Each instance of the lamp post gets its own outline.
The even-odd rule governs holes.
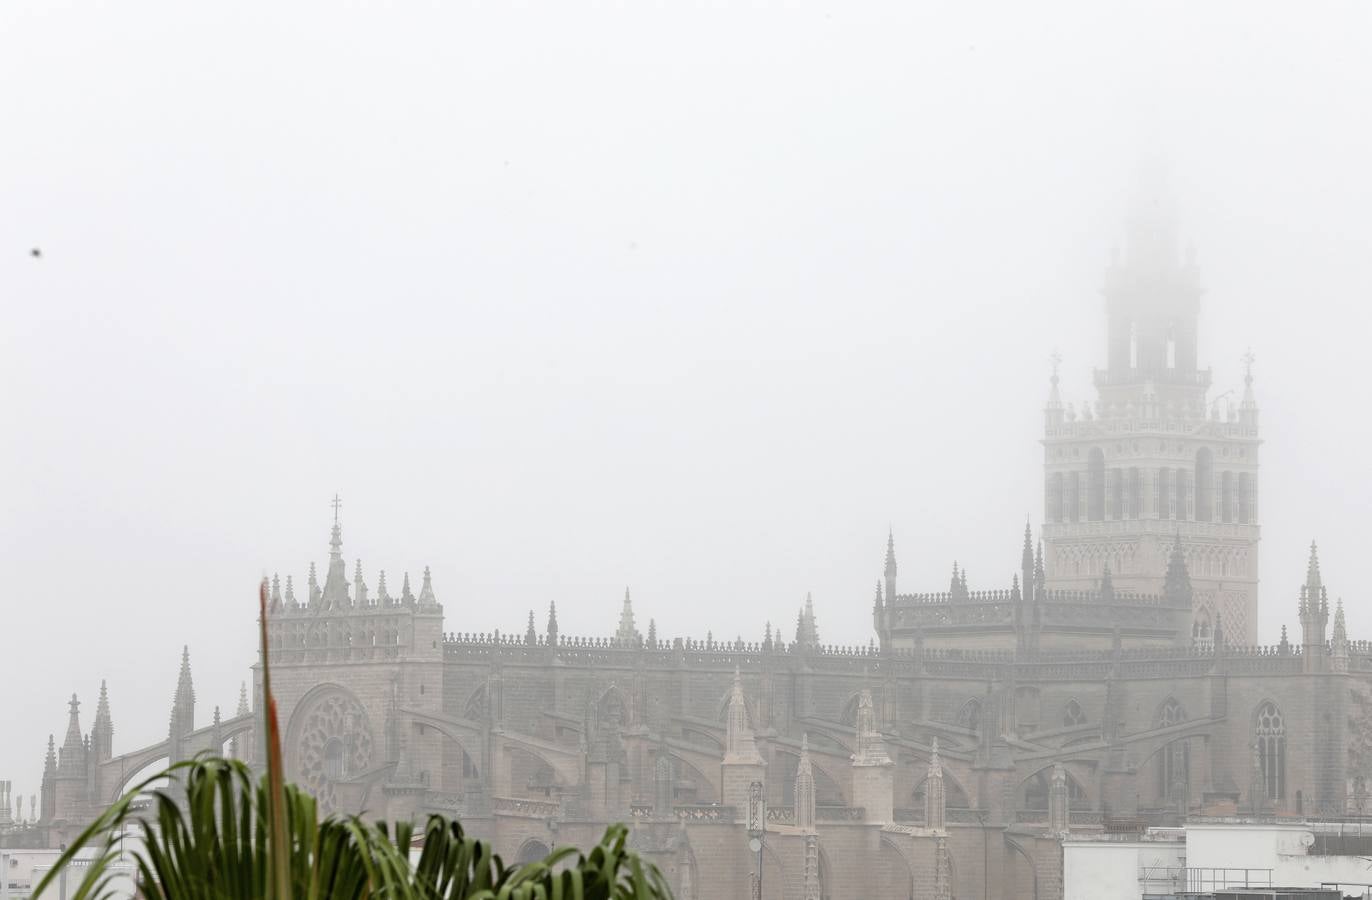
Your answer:
[[[757,868],[753,883],[753,900],[763,900],[763,854],[766,814],[763,784],[759,780],[750,783],[749,801],[747,815],[747,829],[750,837],[749,849],[757,855]]]

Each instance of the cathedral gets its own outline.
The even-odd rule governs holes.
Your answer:
[[[1123,250],[1105,271],[1106,347],[1091,403],[1064,404],[1054,366],[1044,411],[1044,511],[1040,528],[1007,526],[1005,556],[1020,563],[1008,584],[974,590],[956,566],[948,585],[917,592],[900,582],[896,536],[874,549],[873,641],[853,648],[823,643],[812,603],[800,608],[795,634],[767,633],[754,643],[661,637],[625,594],[614,630],[597,637],[562,634],[554,605],[496,634],[450,631],[430,575],[369,582],[358,563],[350,577],[336,511],[323,577],[271,579],[267,630],[289,778],[313,791],[325,811],[398,819],[445,813],[491,841],[507,860],[537,860],[558,844],[592,844],[609,822],[631,822],[632,844],[660,867],[682,900],[759,897],[775,900],[1062,897],[1062,839],[1071,834],[1138,834],[1143,828],[1211,817],[1315,817],[1362,813],[1372,768],[1372,645],[1348,640],[1341,606],[1329,598],[1313,544],[1304,585],[1278,585],[1279,602],[1295,609],[1299,626],[1275,646],[1257,646],[1260,432],[1250,356],[1241,397],[1223,405],[1210,397],[1211,371],[1199,367],[1200,273],[1164,217],[1143,214],[1130,221]],[[189,657],[183,654],[166,741],[115,755],[111,698],[103,685],[88,733],[73,696],[64,740],[49,739],[40,797],[0,806],[0,846],[65,841],[150,764],[213,749],[261,764],[260,666],[232,716],[197,717]]]

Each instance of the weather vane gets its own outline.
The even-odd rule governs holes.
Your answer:
[[[1252,370],[1256,357],[1250,347],[1240,359],[1245,365],[1246,372],[1245,377],[1246,383],[1252,384]]]
[[[331,504],[334,510],[335,524],[338,524],[339,518],[339,511],[342,502],[341,499],[336,492],[331,502]]]

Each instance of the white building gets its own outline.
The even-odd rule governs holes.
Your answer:
[[[1227,889],[1280,887],[1303,888],[1337,887],[1345,897],[1372,898],[1372,822],[1283,822],[1233,818],[1193,821],[1181,828],[1148,829],[1142,834],[1121,839],[1119,835],[1075,836],[1064,841],[1064,900],[1139,900],[1170,897],[1183,893],[1203,894]]]

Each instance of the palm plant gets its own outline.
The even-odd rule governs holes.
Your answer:
[[[626,847],[627,831],[621,824],[610,827],[601,842],[587,854],[570,847],[558,848],[542,861],[508,867],[487,843],[468,836],[459,823],[434,814],[426,821],[419,855],[411,854],[415,835],[411,823],[369,823],[356,816],[319,819],[314,798],[294,785],[284,784],[275,701],[271,696],[266,639],[265,585],[260,595],[268,772],[259,779],[240,761],[207,757],[179,763],[133,787],[74,840],[34,891],[36,897],[56,878],[61,869],[85,847],[100,847],[73,896],[74,900],[100,900],[118,893],[118,840],[130,824],[141,839],[133,853],[139,893],[150,900],[358,900],[369,898],[419,900],[670,900],[671,894],[659,870]],[[170,786],[151,791],[150,802],[140,802],[153,783],[170,778]]]

